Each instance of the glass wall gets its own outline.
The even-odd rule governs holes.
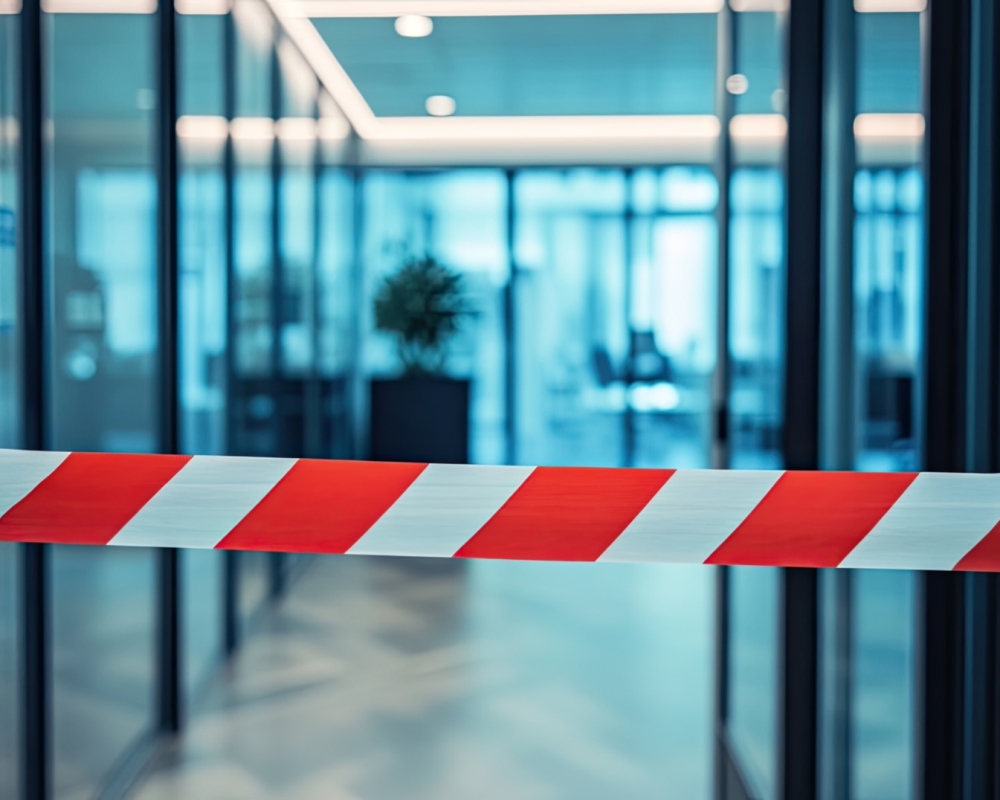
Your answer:
[[[516,454],[520,463],[693,467],[708,466],[708,385],[715,362],[717,237],[714,210],[718,200],[717,183],[708,168],[679,166],[653,170],[527,170],[517,173],[514,185],[514,347],[516,370]]]
[[[11,544],[0,544],[0,796],[14,798],[16,794],[19,781],[19,759],[20,751],[18,734],[20,718],[19,710],[18,673],[17,620],[19,583],[17,573],[18,547]]]
[[[461,275],[466,299],[473,312],[454,342],[448,360],[448,373],[472,380],[470,457],[474,463],[503,463],[506,458],[504,364],[506,349],[504,326],[504,292],[509,274],[506,235],[506,178],[500,170],[452,170],[440,173],[366,172],[362,186],[364,229],[362,243],[364,274],[362,309],[362,367],[366,376],[391,377],[400,371],[392,338],[374,331],[373,299],[382,281],[411,258],[430,255]]]
[[[923,316],[923,170],[921,159],[923,136],[921,15],[917,13],[866,13],[857,15],[857,87],[854,272],[855,356],[858,392],[856,469],[887,471],[919,469],[916,405]],[[860,572],[851,575],[850,631],[849,766],[851,796],[860,800],[907,800],[914,796],[913,773],[916,596],[918,579],[914,573]]]
[[[730,467],[740,469],[780,469],[785,325],[785,299],[786,181],[783,169],[786,68],[784,28],[788,18],[783,13],[756,11],[734,13],[735,72],[747,79],[734,98],[735,117],[731,125],[733,171],[730,177],[729,237],[730,369]],[[762,800],[774,800],[777,790],[778,744],[778,689],[780,570],[767,568],[743,567],[729,569],[729,696],[728,743],[749,791]]]
[[[747,567],[729,569],[730,590],[729,615],[730,632],[729,653],[729,699],[728,742],[751,792],[761,800],[775,800],[777,791],[778,743],[778,673],[779,641],[778,637],[780,578],[780,570],[761,567]]]
[[[226,250],[224,160],[227,129],[224,114],[224,28],[229,19],[219,14],[197,14],[178,17],[179,55],[178,139],[179,147],[179,356],[182,448],[185,453],[223,454],[226,447],[227,254]],[[223,637],[223,553],[207,550],[193,550],[181,553],[181,581],[184,683],[189,713],[197,711],[197,698],[221,658]]]
[[[19,67],[18,52],[19,16],[5,12],[0,4],[0,448],[18,447],[21,443],[20,426],[19,334],[17,307],[18,271],[17,220],[19,183],[18,90]],[[18,707],[19,697],[17,686],[17,600],[19,589],[17,573],[18,546],[0,543],[0,797],[14,797],[19,783]]]
[[[153,18],[145,14],[55,14],[46,16],[47,117],[51,136],[48,153],[49,217],[49,260],[47,276],[52,314],[48,327],[51,401],[48,411],[52,446],[60,449],[148,452],[156,449],[156,183],[153,165],[153,115],[156,104],[153,63]],[[155,554],[145,550],[57,547],[52,549],[52,688],[54,791],[58,798],[90,797],[132,742],[153,724]]]

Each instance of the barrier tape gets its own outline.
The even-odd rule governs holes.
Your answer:
[[[62,544],[225,549],[315,553],[478,558],[551,561],[654,562],[741,565],[1000,571],[1000,475],[971,474],[732,471],[450,465],[237,457],[71,453],[0,450],[0,541]]]

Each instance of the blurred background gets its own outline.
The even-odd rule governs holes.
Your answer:
[[[1000,471],[999,16],[984,0],[668,0],[174,0],[0,0],[0,446],[49,449],[628,467]],[[998,798],[997,588],[991,578],[689,566],[464,562],[0,544],[0,798],[366,798],[605,798],[919,800]],[[457,323],[429,370],[403,369],[408,339],[378,314],[378,301],[407,268],[449,278]]]

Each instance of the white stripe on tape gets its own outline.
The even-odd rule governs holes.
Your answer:
[[[621,562],[646,562],[703,563],[740,524],[763,498],[783,473],[779,471],[740,471],[679,470],[674,474],[601,557],[600,561]]]
[[[249,513],[293,466],[295,459],[195,456],[142,508],[111,541],[110,545],[175,547],[180,548],[213,548]]]
[[[926,570],[950,570],[1000,521],[1000,475],[921,473],[869,533],[841,563],[841,567]]]
[[[532,472],[532,467],[497,467],[430,464],[396,502],[348,552],[352,554],[450,557],[466,543],[503,505]]]
[[[69,455],[65,452],[0,450],[0,472],[3,476],[3,480],[0,484],[0,517],[7,513],[11,508],[27,496],[33,489],[53,472]]]

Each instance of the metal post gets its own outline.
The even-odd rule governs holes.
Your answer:
[[[226,322],[225,370],[226,374],[226,447],[229,454],[237,453],[238,430],[236,410],[237,396],[236,362],[237,332],[235,305],[238,293],[235,263],[235,182],[236,172],[234,142],[231,135],[226,136],[224,155],[224,218],[226,249],[226,301],[224,310]],[[224,652],[228,657],[236,651],[239,640],[239,552],[225,550],[223,569],[223,624]],[[236,116],[236,31],[233,11],[231,7],[225,19],[223,34],[224,108],[226,120],[230,123]]]
[[[44,115],[43,44],[40,0],[23,0],[20,23],[21,82],[20,87],[20,145],[21,149],[20,212],[19,314],[21,319],[23,444],[28,449],[44,449],[47,444],[45,419],[48,408],[45,363],[45,317],[44,272],[45,268],[43,122]],[[21,545],[21,735],[22,743],[21,770],[22,792],[25,800],[46,800],[50,796],[49,743],[50,684],[49,635],[48,551],[45,545]]]
[[[504,354],[505,382],[504,391],[505,409],[506,461],[510,464],[517,464],[517,417],[516,366],[517,362],[516,317],[515,311],[517,280],[516,243],[516,217],[515,194],[516,170],[509,169],[505,172],[507,189],[506,200],[506,224],[508,267],[508,279],[504,288],[503,299],[505,350]]]
[[[851,470],[855,465],[855,417],[858,409],[854,352],[854,181],[856,169],[853,125],[856,112],[856,14],[852,0],[826,0],[826,71],[824,94],[824,126],[822,276],[823,325],[821,341],[823,371],[821,375],[821,462],[824,469]]]
[[[971,472],[1000,471],[1000,238],[995,220],[1000,204],[1000,34],[1000,12],[992,0],[971,0],[969,160],[969,255],[966,465]],[[966,599],[967,607],[965,660],[965,752],[966,800],[997,800],[1000,796],[1000,728],[1000,612],[1000,589],[996,575],[967,575]]]
[[[788,42],[789,52],[787,170],[787,265],[783,450],[786,469],[817,469],[819,465],[821,218],[824,20],[824,0],[798,0],[790,5]],[[779,679],[779,734],[778,797],[782,800],[806,800],[815,797],[817,785],[817,692],[818,592],[817,571],[809,569],[785,569],[782,574]]]
[[[284,456],[289,455],[286,433],[285,404],[282,368],[282,333],[284,322],[284,275],[281,242],[281,189],[282,163],[280,143],[277,135],[278,123],[281,118],[281,71],[275,42],[271,50],[270,110],[275,129],[271,158],[271,210],[270,227],[272,276],[270,304],[271,329],[270,373],[274,420],[275,455]]]
[[[925,217],[927,264],[925,282],[925,359],[922,386],[923,469],[934,471],[962,471],[966,466],[966,386],[968,303],[968,106],[969,0],[936,0],[929,8],[929,42],[925,72],[927,123],[925,143],[927,182]],[[918,611],[916,766],[916,797],[920,800],[959,800],[963,795],[963,686],[966,589],[963,576],[949,573],[927,573],[921,576]]]
[[[712,394],[713,427],[710,462],[713,468],[724,469],[730,465],[729,418],[730,368],[729,333],[730,281],[730,184],[733,168],[733,160],[730,123],[734,114],[734,96],[726,89],[726,80],[735,70],[737,40],[736,35],[737,16],[725,3],[717,16],[716,108],[720,123],[720,134],[716,164],[716,178],[719,192],[716,216],[718,242],[717,289],[716,365],[713,373]]]
[[[178,396],[178,215],[176,14],[172,0],[161,0],[156,12],[158,87],[157,121],[158,143],[158,248],[159,394],[160,450],[167,453],[179,453]],[[176,549],[160,549],[159,558],[158,723],[161,730],[175,734],[180,728],[180,582],[179,554]]]
[[[730,461],[729,411],[730,377],[730,361],[729,348],[730,184],[733,168],[732,146],[729,129],[734,110],[734,97],[726,88],[727,78],[734,72],[736,59],[736,31],[737,17],[726,2],[717,16],[716,106],[720,124],[720,136],[716,164],[716,177],[719,193],[716,213],[718,244],[717,347],[716,364],[713,376],[713,427],[711,461],[713,468],[728,468]],[[725,800],[729,793],[727,788],[728,758],[725,742],[729,705],[729,569],[721,566],[716,575],[715,687],[714,760],[714,800]]]
[[[631,304],[634,279],[635,245],[635,211],[633,201],[633,186],[634,168],[626,168],[624,172],[625,194],[625,203],[623,211],[624,239],[624,268],[625,272],[624,315],[627,337],[627,354],[624,375],[625,401],[623,419],[623,467],[634,467],[637,446],[636,425],[636,416],[630,400],[630,392],[634,376],[635,348],[635,332],[632,325]]]
[[[282,336],[284,325],[285,280],[281,236],[283,219],[282,208],[282,155],[278,132],[278,124],[282,116],[282,91],[281,68],[276,42],[272,45],[271,62],[271,116],[275,126],[271,164],[271,181],[272,195],[271,218],[272,273],[271,300],[271,388],[274,418],[275,456],[296,456],[301,455],[289,440],[288,411],[289,401],[283,368]],[[284,554],[273,553],[269,556],[270,590],[271,597],[278,597],[284,591]]]

